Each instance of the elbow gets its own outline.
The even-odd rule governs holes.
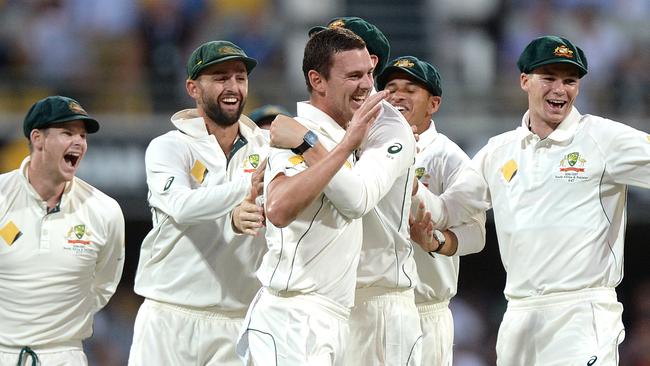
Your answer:
[[[196,222],[193,217],[191,211],[186,209],[179,209],[169,213],[169,215],[174,221],[175,222],[180,225],[191,225],[196,223]]]
[[[283,228],[289,225],[293,220],[295,216],[290,215],[288,210],[282,205],[275,202],[267,202],[265,209],[265,216],[275,227],[279,228]]]

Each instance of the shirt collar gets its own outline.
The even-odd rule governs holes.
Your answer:
[[[29,181],[29,164],[31,160],[31,156],[27,156],[22,162],[19,170],[21,178],[22,183],[34,200],[38,201],[42,205],[46,208],[46,204],[40,195],[34,188]],[[60,200],[57,204],[57,209],[52,212],[58,212],[58,210],[62,205],[65,206],[69,200],[69,194],[72,189],[74,185],[74,178],[70,181],[65,183],[64,191]]]
[[[571,111],[567,116],[547,138],[557,142],[562,142],[568,140],[574,136],[582,116],[576,108],[573,106]],[[527,111],[522,118],[522,122],[521,126],[517,128],[517,134],[521,140],[533,135],[529,128],[529,111]]]
[[[430,125],[426,130],[419,134],[419,139],[417,143],[417,147],[421,150],[435,141],[439,134],[436,129],[435,124],[432,119]]]
[[[312,123],[312,126],[305,126],[317,130],[322,134],[327,135],[337,142],[340,142],[345,134],[345,130],[334,120],[327,114],[310,103],[306,101],[297,103],[297,116],[305,119]]]
[[[199,116],[196,108],[187,109],[176,112],[171,118],[171,120],[175,127],[185,134],[195,138],[203,138],[209,136],[209,133],[206,127],[205,122],[203,117]],[[239,126],[239,134],[244,137],[245,140],[251,140],[256,134],[260,134],[259,129],[253,121],[248,117],[242,114],[238,120]]]

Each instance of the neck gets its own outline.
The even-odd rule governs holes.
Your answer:
[[[415,125],[417,129],[416,133],[420,134],[428,130],[431,124],[431,117],[429,116],[428,118],[421,122],[416,124]]]
[[[537,121],[529,118],[528,126],[529,130],[535,134],[541,139],[545,139],[556,129],[559,124],[553,124],[542,121]]]
[[[33,161],[30,161],[28,171],[29,183],[33,186],[35,191],[38,193],[42,200],[46,202],[48,209],[54,208],[59,202],[64,191],[66,182],[54,179],[49,175],[43,169],[39,169],[38,164]]]
[[[310,99],[310,103],[312,106],[317,108],[326,114],[336,122],[340,126],[344,129],[347,129],[347,127],[349,120],[346,120],[340,113],[336,113],[336,111],[333,111],[329,108],[327,103],[325,103],[323,98],[320,98],[313,93]]]
[[[239,123],[235,123],[231,125],[227,126],[223,126],[219,125],[214,122],[209,120],[206,117],[205,121],[207,130],[209,134],[214,135],[218,142],[222,150],[226,156],[230,153],[234,142],[239,132]]]

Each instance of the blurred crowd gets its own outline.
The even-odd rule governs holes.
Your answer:
[[[347,13],[356,1],[286,0],[0,0],[0,114],[23,114],[35,100],[53,94],[71,95],[94,113],[127,114],[167,114],[190,104],[184,88],[186,59],[193,48],[207,39],[227,39],[241,46],[248,55],[260,62],[251,79],[248,110],[267,103],[277,103],[292,110],[295,100],[306,96],[299,66],[308,27],[342,14],[361,16],[380,26],[392,42],[399,40],[398,29],[409,21],[387,7],[386,14],[367,5],[366,13]],[[572,40],[585,51],[589,62],[589,75],[584,81],[578,106],[582,112],[639,121],[643,130],[650,131],[650,30],[650,0],[550,0],[528,1],[502,0],[429,0],[413,2],[423,7],[425,42],[412,52],[436,65],[442,72],[446,95],[441,116],[469,113],[507,116],[520,113],[526,105],[520,90],[515,62],[522,49],[532,38],[546,34],[562,35]],[[452,304],[456,325],[456,345],[455,366],[480,366],[493,364],[495,333],[505,302],[497,291],[487,298],[474,294],[463,294],[463,277],[461,273],[460,294]],[[132,293],[133,274],[126,267],[122,284],[111,302],[95,319],[94,335],[85,346],[91,365],[109,366],[126,364],[135,315],[141,300]],[[625,308],[636,321],[627,328],[628,339],[621,347],[623,365],[650,366],[650,279],[635,284],[633,306]],[[136,253],[140,238],[127,238],[131,253]],[[395,44],[394,50],[409,52]]]

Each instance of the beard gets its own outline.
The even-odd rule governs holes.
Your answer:
[[[203,107],[204,111],[208,118],[215,122],[217,125],[226,127],[237,123],[243,111],[245,103],[245,98],[240,98],[241,102],[239,107],[237,111],[233,113],[229,113],[224,111],[220,106],[218,100],[219,98],[215,99],[210,99],[203,97]]]

